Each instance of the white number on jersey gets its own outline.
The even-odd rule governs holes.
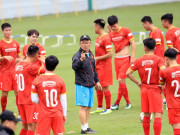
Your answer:
[[[147,84],[151,83],[150,82],[150,80],[152,68],[145,68],[146,72],[147,70],[148,72]]]
[[[19,89],[17,90],[24,91],[25,87],[24,82],[24,78],[23,74],[16,74],[17,82],[18,88]]]
[[[173,80],[171,84],[172,87],[174,87],[176,83],[176,89],[175,90],[174,97],[180,97],[180,94],[178,94],[179,88],[179,84],[178,80]]]
[[[48,91],[50,90],[44,90],[44,91],[46,95],[46,103],[47,107],[51,107],[50,106],[54,107],[58,105],[57,98],[57,90],[55,89],[51,89],[53,90]],[[50,94],[50,98],[49,96]],[[49,92],[50,92],[50,93],[49,94]]]

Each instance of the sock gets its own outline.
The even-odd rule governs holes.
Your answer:
[[[148,117],[144,116],[144,118],[142,124],[144,132],[144,135],[149,135],[150,133],[150,117]]]
[[[128,90],[126,86],[126,83],[125,86],[123,96],[126,101],[127,104],[130,104],[129,95],[128,94]]]
[[[35,132],[33,131],[28,130],[26,135],[35,135]]]
[[[180,135],[180,129],[173,129],[174,133],[174,135]]]
[[[86,128],[90,128],[89,127],[88,123],[85,123]]]
[[[18,102],[18,95],[16,95],[16,105],[18,110],[19,116],[20,114]]]
[[[21,130],[19,134],[20,135],[26,135],[28,130],[22,129]]]
[[[81,124],[81,129],[84,131],[88,130],[87,129],[86,124],[82,125]]]
[[[154,135],[160,135],[162,126],[162,118],[155,118],[154,121],[154,126],[153,124],[154,131]]]
[[[1,96],[1,104],[2,112],[6,110],[7,101],[7,97],[5,97]]]
[[[106,109],[110,109],[111,107],[111,92],[109,91],[105,91],[107,92],[104,92],[106,103]]]
[[[122,97],[124,90],[125,84],[119,83],[118,96],[117,97],[116,104],[119,106],[120,101]]]
[[[98,108],[102,108],[103,100],[103,91],[96,91],[97,95],[98,104]]]

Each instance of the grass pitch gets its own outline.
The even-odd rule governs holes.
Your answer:
[[[173,3],[169,3],[139,6],[121,7],[112,9],[102,10],[95,14],[92,12],[80,12],[78,16],[75,16],[74,13],[61,14],[60,18],[56,19],[54,15],[42,16],[38,22],[35,17],[28,18],[24,18],[19,23],[17,19],[7,20],[5,21],[12,24],[13,30],[13,35],[26,34],[28,30],[34,28],[40,31],[40,34],[45,35],[53,35],[60,34],[64,35],[72,33],[76,35],[78,42],[79,38],[82,34],[89,34],[92,39],[93,44],[91,48],[94,52],[94,44],[96,36],[94,33],[93,25],[93,21],[97,18],[103,18],[106,20],[109,15],[118,15],[120,26],[128,27],[133,32],[137,32],[144,31],[140,21],[144,15],[150,15],[152,18],[155,26],[159,27],[162,31],[166,31],[166,29],[162,28],[160,19],[163,14],[168,13],[174,13],[174,25],[180,27],[180,14],[179,16],[180,8],[180,2]],[[117,111],[113,111],[113,113],[109,115],[101,116],[99,114],[95,114],[91,115],[89,124],[91,128],[95,129],[98,131],[97,135],[143,135],[143,131],[139,117],[140,113],[140,91],[138,87],[127,79],[127,85],[129,90],[129,94],[132,105],[132,109],[128,110],[124,110],[125,104],[124,98],[120,104],[120,109]],[[65,45],[70,39],[65,39],[65,44],[59,47],[55,48],[49,46],[55,43],[55,39],[50,39],[46,44],[47,55],[51,54],[55,55],[60,59],[60,63],[56,71],[56,73],[64,79],[66,84],[67,89],[68,103],[68,111],[67,122],[65,127],[67,132],[71,131],[75,131],[74,135],[80,134],[80,124],[78,114],[78,110],[80,108],[75,106],[75,92],[74,77],[74,73],[71,67],[72,59],[73,54],[77,51],[79,47],[78,43],[73,46],[69,46]],[[164,110],[164,113],[162,123],[162,135],[173,135],[172,129],[168,122],[167,110]],[[9,93],[7,109],[17,112],[17,109],[15,103],[15,97],[13,92]],[[115,72],[113,67],[113,79],[114,84],[110,88],[112,95],[112,104],[116,99],[117,95],[118,83],[115,79]],[[137,46],[136,57],[137,58],[143,55],[144,53],[142,44]],[[19,134],[20,129],[21,125],[19,124],[17,129],[16,134]],[[23,39],[17,38],[16,40],[23,44]],[[92,110],[96,108],[97,103],[96,96],[94,106]],[[151,135],[153,134],[153,126],[152,128],[153,120],[151,123]],[[138,41],[138,36],[135,36],[135,40]],[[135,75],[137,78],[137,71]]]

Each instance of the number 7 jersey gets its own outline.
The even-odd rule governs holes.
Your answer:
[[[39,117],[52,117],[58,113],[59,112],[63,113],[62,112],[62,107],[60,101],[60,95],[65,94],[66,94],[66,87],[63,79],[58,76],[59,75],[53,74],[42,74],[34,80],[32,87],[31,92],[34,93],[38,94],[39,100],[40,109],[39,110]]]
[[[180,65],[176,65],[169,67],[160,71],[160,83],[162,84],[166,83],[165,90],[166,99],[167,103],[167,107],[170,108],[180,108],[180,93],[179,88],[180,90]]]
[[[164,66],[164,61],[161,57],[154,55],[145,55],[135,60],[134,64],[131,65],[130,70],[134,71],[138,70],[138,71],[141,81],[142,84],[154,85],[158,85],[159,83],[159,72],[160,68]]]

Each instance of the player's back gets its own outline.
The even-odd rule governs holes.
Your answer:
[[[142,84],[154,85],[158,85],[159,83],[159,71],[162,66],[164,66],[164,62],[162,58],[158,56],[154,55],[145,55],[139,58],[135,61],[134,66],[131,66],[131,68],[135,68],[137,71],[138,69],[138,71]]]
[[[180,108],[180,90],[179,92],[180,84],[180,65],[174,65],[176,66],[169,67],[161,71],[160,75],[164,80],[165,78],[166,85],[165,89],[166,95],[167,104],[168,108]]]
[[[0,41],[0,55],[3,56],[11,56],[15,59],[11,62],[10,62],[7,60],[1,61],[0,63],[1,67],[0,65],[0,71],[3,72],[7,71],[8,72],[14,72],[14,67],[15,69],[17,55],[20,53],[19,43],[16,41],[12,39],[11,42],[8,42],[3,39],[1,40]]]
[[[21,62],[17,63],[15,70],[15,73],[18,85],[18,96],[19,94],[18,103],[21,104],[32,104],[31,97],[31,88],[33,80],[35,79],[38,74],[40,67],[36,66],[35,67],[32,63],[25,61],[19,61]]]
[[[169,28],[166,34],[166,38],[167,46],[170,47],[172,46],[178,49],[179,51],[180,49],[180,28],[179,28],[175,26],[174,26],[170,28]]]
[[[53,74],[43,74],[36,78],[33,84],[32,89],[36,89],[35,90],[38,94],[39,98],[40,112],[40,117],[45,117],[45,116],[49,117],[53,117],[57,112],[61,112],[62,114],[62,109],[60,101],[60,95],[66,93],[66,90],[64,80],[57,75]]]

